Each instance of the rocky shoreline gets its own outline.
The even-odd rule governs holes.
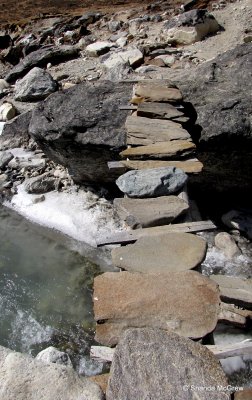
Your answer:
[[[191,2],[179,8],[171,9],[163,1],[149,6],[110,13],[91,12],[76,16],[53,16],[22,26],[6,26],[0,37],[1,60],[0,65],[0,194],[2,202],[28,218],[95,246],[110,244],[113,265],[121,272],[107,272],[95,278],[93,299],[97,342],[105,346],[116,346],[113,357],[100,359],[101,364],[113,361],[110,373],[93,378],[103,390],[86,378],[78,377],[67,354],[51,349],[36,359],[1,347],[0,368],[0,392],[4,400],[26,399],[35,391],[46,399],[103,399],[106,390],[106,400],[141,399],[191,399],[193,395],[201,399],[230,399],[233,392],[235,400],[250,398],[251,390],[230,383],[224,372],[229,368],[216,359],[239,357],[245,368],[250,369],[251,343],[236,343],[232,349],[211,347],[221,322],[249,332],[252,315],[251,251],[252,221],[249,199],[252,187],[251,174],[251,106],[249,98],[251,67],[251,27],[243,25],[231,48],[223,54],[218,52],[224,30],[216,18],[196,2]],[[230,12],[252,12],[246,0],[234,3],[216,3],[212,8],[220,18]],[[210,271],[204,266],[213,250],[222,255],[222,264]],[[224,277],[224,263],[234,264],[239,261],[247,263],[247,268],[236,272],[232,266]],[[209,47],[209,54],[216,52],[213,59],[199,58],[199,43]],[[218,228],[213,240],[206,231],[216,229],[214,222],[200,216],[200,212],[211,214]],[[204,200],[204,206],[199,209],[191,196]],[[22,387],[28,375],[29,384]],[[211,47],[215,39],[216,51]],[[230,197],[230,204],[222,204]],[[110,351],[102,346],[99,351]],[[247,198],[240,200],[244,192]]]

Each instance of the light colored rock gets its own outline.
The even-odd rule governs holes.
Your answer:
[[[44,173],[44,174],[30,178],[25,180],[24,186],[26,191],[31,194],[42,194],[50,191],[55,190],[55,188],[56,178],[50,175],[52,174],[49,173]]]
[[[121,158],[138,159],[155,158],[155,159],[170,158],[175,156],[180,157],[178,156],[184,155],[183,156],[191,154],[196,148],[195,144],[191,142],[183,140],[174,140],[176,141],[162,142],[144,146],[140,146],[132,148],[128,148],[120,153]]]
[[[82,376],[88,376],[88,377],[97,375],[102,374],[102,373],[104,369],[104,365],[107,363],[91,359],[89,356],[82,356],[79,363],[78,374]]]
[[[125,272],[113,273],[105,273],[95,278],[93,299],[95,320],[97,321],[96,332],[96,340],[102,344],[112,346],[117,344],[123,332],[130,327],[152,327],[156,329],[172,330],[180,335],[195,338],[203,337],[208,333],[213,331],[217,323],[219,310],[219,293],[216,284],[211,280],[194,271],[186,271],[178,273],[172,272],[168,274],[149,274]]]
[[[2,93],[7,89],[9,88],[9,84],[3,79],[0,79],[0,93]]]
[[[231,277],[220,275],[211,275],[211,279],[212,279],[219,285],[221,297],[223,301],[237,305],[244,308],[251,309],[252,303],[252,279],[243,279],[235,277]]]
[[[71,367],[73,367],[71,360],[68,354],[64,352],[60,351],[56,348],[52,346],[50,346],[37,354],[36,359],[41,361],[45,363],[54,363],[63,365]]]
[[[127,224],[133,228],[138,227],[144,227],[157,226],[167,224],[171,222],[180,215],[186,212],[189,207],[187,202],[181,199],[176,196],[164,196],[156,198],[143,199],[118,198],[114,200],[114,205],[116,208],[117,212],[121,219],[125,220]]]
[[[4,128],[5,122],[0,122],[0,137],[2,133]]]
[[[140,65],[143,60],[143,55],[141,51],[136,47],[129,47],[125,50],[123,50],[115,52],[108,57],[104,57],[104,60],[102,60],[106,68],[110,69],[122,63],[127,63],[132,67],[134,68]]]
[[[244,211],[232,210],[222,216],[222,220],[224,224],[228,227],[232,229],[234,228],[246,233],[251,240],[252,238],[252,218],[251,214],[247,213]]]
[[[143,102],[138,105],[137,111],[137,115],[141,117],[153,118],[162,119],[172,119],[184,116],[183,112],[179,111],[177,108],[172,105],[168,103],[160,103],[156,102],[152,103],[148,102]]]
[[[35,67],[29,71],[25,76],[25,77],[18,81],[15,86],[15,99],[21,101],[35,101],[44,99],[50,94],[56,91],[58,87],[57,83],[48,72],[38,67]]]
[[[174,45],[179,44],[185,45],[193,43],[202,40],[206,35],[216,33],[219,29],[219,25],[215,18],[205,10],[193,9],[193,10],[183,13],[179,15],[164,23],[161,34],[164,39],[169,43]]]
[[[140,170],[135,170],[129,171],[121,176],[116,180],[116,184],[122,192],[126,194],[130,197],[153,197],[164,196],[175,193],[183,187],[187,180],[187,175],[181,170],[177,168],[173,167],[162,167],[164,168],[159,168]]]
[[[91,44],[86,47],[86,52],[88,56],[93,57],[97,57],[108,52],[113,45],[113,44],[107,41],[98,41],[96,42]]]
[[[241,254],[241,252],[235,241],[230,234],[229,234],[225,232],[219,232],[215,237],[215,246],[223,252],[227,258],[232,259],[232,258]]]
[[[126,37],[121,37],[117,39],[116,42],[117,45],[122,48],[126,46],[128,41]]]
[[[155,59],[159,59],[163,60],[163,61],[166,66],[170,66],[174,64],[176,60],[176,58],[172,55],[162,55],[155,57]]]
[[[8,102],[4,102],[0,107],[0,121],[8,121],[15,117],[16,113],[16,109],[15,108],[12,104]]]
[[[45,168],[46,164],[46,160],[43,158],[30,156],[29,154],[26,156],[20,157],[16,157],[12,159],[9,163],[10,168],[14,169],[19,168],[24,168],[24,170],[26,170],[30,168],[35,169],[41,169]]]
[[[122,339],[116,348],[112,364],[106,396],[106,400],[127,400],[135,399],[140,400],[144,399],[167,400],[227,400],[231,397],[228,392],[217,390],[213,388],[223,387],[228,385],[227,379],[218,361],[212,353],[206,348],[200,344],[178,335],[172,332],[165,332],[161,330],[145,328],[146,329],[129,329],[124,335]]]
[[[85,378],[80,378],[72,368],[57,364],[46,364],[42,361],[36,360],[29,356],[24,354],[11,352],[6,355],[6,351],[4,354],[4,361],[0,360],[0,397],[4,400],[68,400],[103,400],[103,395],[101,389],[94,383]]]
[[[206,241],[199,237],[198,236],[186,233],[169,233],[152,237],[145,237],[141,238],[135,243],[130,245],[112,249],[112,260],[114,265],[116,266],[132,272],[136,271],[146,273],[163,273],[178,272],[192,269],[199,265],[205,258],[207,246]]]
[[[179,89],[168,83],[163,83],[140,82],[135,85],[134,90],[135,95],[131,101],[134,104],[138,104],[143,101],[156,102],[175,102],[182,101],[183,99],[182,95]]]
[[[236,392],[234,395],[234,400],[251,400],[252,398],[252,388],[244,388],[243,391]]]
[[[7,151],[1,151],[0,154],[0,169],[1,169],[8,165],[8,164],[13,158],[14,157],[12,153]]]
[[[108,28],[110,32],[114,32],[118,31],[121,27],[121,25],[122,25],[120,21],[119,21],[113,20],[115,21],[109,21],[108,26]]]
[[[175,122],[167,120],[159,119],[152,119],[144,117],[137,116],[128,116],[126,120],[125,126],[127,131],[127,144],[136,145],[146,145],[153,144],[158,142],[162,142],[174,140],[191,140],[190,134],[179,124]]]

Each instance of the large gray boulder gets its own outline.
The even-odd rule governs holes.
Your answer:
[[[119,149],[123,148],[126,144],[125,122],[128,111],[119,109],[120,105],[127,103],[132,91],[132,85],[127,83],[115,83],[108,81],[101,81],[97,82],[85,82],[63,92],[53,94],[34,109],[29,129],[31,134],[47,156],[56,162],[67,167],[74,180],[79,183],[84,182],[107,182],[115,179],[107,167],[107,162],[118,158]]]
[[[48,62],[55,64],[62,62],[68,59],[76,58],[79,54],[79,50],[73,46],[59,46],[61,47],[53,46],[46,46],[38,50],[34,51],[22,59],[17,65],[13,67],[5,77],[6,82],[12,82],[19,78],[23,77],[26,73],[30,71],[33,67],[38,66],[42,67],[46,66]]]
[[[41,361],[33,359],[31,356],[6,350],[1,351],[2,347],[0,347],[0,398],[4,400],[40,400],[44,399],[49,400],[103,400],[103,395],[101,390],[96,384],[85,378],[80,378],[72,368],[57,364],[47,364]]]
[[[161,330],[145,328],[146,329],[131,329],[127,330],[122,339],[116,348],[113,358],[109,381],[106,396],[106,400],[141,400],[145,399],[156,400],[227,400],[231,398],[228,391],[218,389],[227,386],[227,379],[219,363],[214,355],[206,348],[200,344],[180,336],[171,332],[166,332]]]
[[[130,197],[136,197],[140,198],[145,197],[153,197],[164,196],[175,193],[183,187],[187,180],[187,176],[184,171],[178,168],[174,167],[160,167],[162,168],[157,168],[141,170],[129,171],[121,176],[117,179],[116,183],[120,190],[126,194]]]
[[[48,72],[38,67],[34,67],[33,69],[29,71],[25,77],[17,82],[15,88],[15,100],[24,101],[36,101],[41,100],[45,98],[50,94],[56,91],[58,87],[57,83]]]

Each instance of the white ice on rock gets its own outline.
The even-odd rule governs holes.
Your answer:
[[[97,238],[113,232],[122,230],[115,216],[112,205],[105,198],[100,198],[92,192],[83,190],[67,192],[61,192],[53,191],[45,194],[45,201],[34,204],[33,199],[39,196],[28,194],[25,190],[23,184],[18,186],[18,192],[8,204],[6,201],[5,205],[12,208],[29,220],[36,223],[61,232],[77,240],[85,242],[95,247]]]

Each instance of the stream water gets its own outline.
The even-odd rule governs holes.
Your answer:
[[[91,341],[94,327],[92,311],[92,294],[91,289],[93,276],[100,273],[100,268],[95,261],[99,262],[99,254],[87,247],[83,247],[84,256],[75,251],[69,249],[70,242],[66,244],[58,234],[36,225],[32,224],[10,209],[0,206],[0,340],[0,344],[14,350],[35,354],[42,349],[56,343],[62,347],[79,347],[85,349],[87,341]],[[72,248],[77,245],[72,243]]]

